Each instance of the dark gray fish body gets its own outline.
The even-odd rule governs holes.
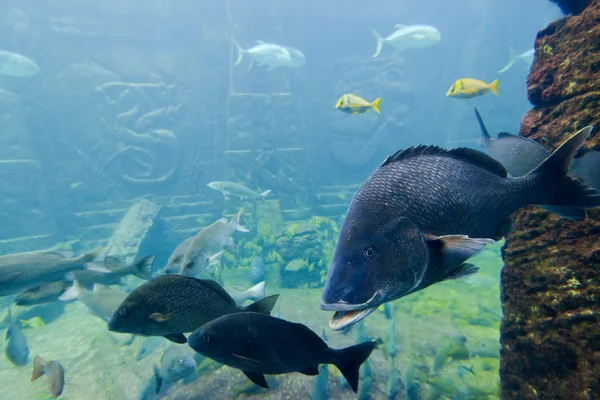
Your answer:
[[[7,316],[4,322],[7,326],[4,348],[6,357],[15,365],[27,365],[29,358],[29,350],[26,338],[17,323],[14,322],[10,308],[9,307]]]
[[[196,366],[196,362],[193,357],[193,352],[186,346],[170,346],[164,353],[161,359],[160,375],[166,383],[174,383],[193,373]]]
[[[334,329],[341,329],[364,318],[381,304],[404,296],[446,279],[454,279],[477,271],[465,261],[482,250],[484,246],[509,233],[511,213],[530,204],[545,204],[584,208],[600,206],[600,193],[567,176],[568,168],[575,153],[589,135],[592,127],[586,127],[571,137],[531,173],[519,178],[507,178],[505,169],[499,162],[481,152],[465,148],[446,150],[431,146],[420,146],[400,151],[389,157],[361,186],[352,201],[341,229],[322,297],[321,309],[338,311],[329,325]]]
[[[298,372],[308,375],[318,375],[318,364],[335,364],[356,393],[358,388],[359,370],[360,366],[377,346],[376,342],[367,342],[339,350],[330,348],[318,335],[304,325],[283,320],[263,314],[249,312],[231,314],[220,317],[200,327],[190,335],[188,343],[191,348],[203,355],[223,364],[242,370],[248,378],[261,387],[269,388],[263,374],[279,374]]]
[[[33,371],[31,381],[36,381],[41,375],[46,375],[48,379],[48,386],[49,390],[53,396],[57,397],[61,395],[64,389],[65,375],[65,370],[59,362],[55,361],[46,361],[38,355],[36,355],[33,365]]]
[[[16,293],[47,283],[63,280],[66,275],[76,270],[90,269],[102,272],[111,272],[104,265],[104,259],[109,248],[98,249],[75,258],[66,258],[62,254],[55,252],[34,252],[11,254],[0,257],[0,296]]]
[[[279,295],[270,296],[246,307],[238,307],[232,297],[215,281],[177,275],[163,275],[152,279],[132,291],[119,307],[110,320],[108,326],[111,331],[144,335],[149,336],[162,336],[177,343],[186,343],[184,333],[193,331],[207,322],[223,315],[240,311],[257,311],[270,313]]]
[[[497,139],[491,138],[485,126],[477,109],[474,108],[475,113],[482,133],[482,146],[491,157],[500,162],[511,176],[516,177],[524,176],[542,163],[551,153],[540,144],[534,140],[505,132],[500,132]],[[580,221],[585,218],[585,213],[583,209],[579,208],[552,206],[542,206],[546,211],[555,213],[571,220]]]
[[[102,273],[95,271],[85,270],[73,272],[74,279],[78,281],[80,285],[87,289],[91,289],[95,283],[106,286],[120,283],[123,278],[129,275],[133,275],[141,279],[147,280],[151,278],[152,267],[155,256],[145,256],[139,259],[135,260],[130,264],[125,264],[120,258],[110,256],[105,259],[105,265],[111,272],[110,274]]]
[[[574,160],[571,168],[572,172],[576,175],[588,185],[600,191],[600,151],[589,151],[582,156]]]
[[[27,290],[18,295],[15,299],[15,303],[20,306],[28,306],[47,303],[57,301],[59,300],[59,296],[63,294],[72,284],[72,282],[66,281],[57,281],[38,286]]]

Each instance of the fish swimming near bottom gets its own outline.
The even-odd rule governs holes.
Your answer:
[[[339,349],[330,348],[321,337],[304,325],[257,313],[248,312],[228,314],[206,323],[191,334],[188,341],[189,346],[199,353],[216,361],[240,370],[254,383],[264,388],[268,388],[264,374],[272,375],[296,372],[313,376],[318,375],[319,364],[334,364],[344,376],[355,393],[358,389],[359,369],[378,345],[375,341],[364,342],[347,348]]]
[[[329,327],[340,330],[365,318],[380,305],[426,288],[438,282],[468,276],[478,269],[466,261],[495,241],[507,235],[511,229],[511,213],[529,205],[544,205],[591,208],[600,206],[600,192],[567,175],[574,156],[590,134],[592,127],[587,126],[571,136],[535,169],[522,177],[509,178],[502,164],[482,152],[467,148],[447,150],[433,146],[419,146],[401,150],[388,157],[363,183],[352,200],[340,231],[321,298],[321,309],[335,311]]]
[[[497,139],[491,138],[478,110],[474,107],[474,111],[479,124],[482,135],[481,144],[488,155],[500,162],[511,176],[516,177],[524,176],[543,162],[551,153],[540,144],[534,140],[519,135],[515,135],[505,132],[500,132]],[[585,211],[581,208],[550,206],[540,206],[550,212],[558,214],[565,218],[575,221],[580,221],[585,219]],[[575,159],[571,166],[571,171],[575,162],[579,159]]]
[[[110,249],[108,245],[105,249],[98,249],[74,258],[69,258],[58,252],[32,252],[11,254],[0,256],[0,296],[16,293],[48,283],[65,279],[69,277],[73,271],[86,269],[106,273],[111,273],[109,269],[104,266],[105,258]]]
[[[468,99],[486,94],[490,91],[496,95],[498,95],[497,84],[498,86],[498,78],[489,84],[488,84],[481,80],[470,78],[461,78],[454,83],[447,92],[446,95],[448,97],[464,99]]]
[[[4,349],[6,357],[15,365],[27,365],[29,358],[29,350],[27,340],[21,329],[13,319],[10,307],[9,306],[7,316],[4,321],[7,326],[7,329],[5,339]]]
[[[68,281],[56,281],[31,288],[26,290],[18,295],[15,299],[15,304],[22,306],[28,306],[53,302],[59,300],[59,296],[72,286],[72,282]]]
[[[79,271],[75,271],[73,275],[80,285],[88,289],[92,288],[94,284],[98,284],[106,286],[119,283],[125,277],[129,275],[133,275],[141,279],[146,280],[150,279],[152,274],[152,267],[155,257],[150,255],[134,260],[131,264],[127,264],[117,257],[106,256],[105,265],[111,272],[110,274],[87,270]]]
[[[269,314],[273,308],[279,295],[273,295],[247,306],[237,306],[233,298],[215,281],[177,275],[162,275],[146,282],[131,292],[120,305],[108,323],[109,330],[114,332],[138,334],[148,336],[162,336],[176,343],[187,343],[184,333],[191,332],[211,320],[226,314],[242,311],[255,311]]]
[[[89,291],[81,286],[78,281],[74,281],[73,286],[58,298],[64,301],[79,299],[84,303],[90,313],[107,322],[108,322],[123,301],[124,301],[128,294],[122,290],[112,287],[94,284],[93,290]]]
[[[341,111],[351,114],[355,114],[364,113],[371,109],[372,109],[379,114],[380,112],[379,108],[380,98],[375,99],[372,103],[354,94],[345,94],[340,97],[335,106],[335,108]]]
[[[49,390],[53,396],[58,397],[63,393],[65,380],[65,370],[59,362],[55,361],[46,361],[38,355],[36,355],[33,364],[33,370],[31,380],[33,382],[43,375],[46,375],[48,379],[48,386]]]
[[[160,375],[165,382],[170,384],[179,381],[194,372],[196,366],[196,362],[194,359],[194,354],[188,346],[174,346],[172,345],[164,352],[161,358]]]
[[[271,190],[267,190],[262,192],[258,192],[254,191],[243,185],[238,183],[226,181],[214,181],[207,184],[208,187],[212,189],[220,192],[224,195],[225,199],[228,199],[230,195],[244,199],[265,199],[268,194],[271,193]]]

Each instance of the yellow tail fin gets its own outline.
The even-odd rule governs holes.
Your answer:
[[[499,94],[497,88],[499,80],[497,79],[490,84],[490,89],[492,92],[493,93],[497,95]]]
[[[374,110],[378,113],[380,113],[379,107],[380,99],[381,98],[377,98],[377,99],[373,101],[371,105]]]

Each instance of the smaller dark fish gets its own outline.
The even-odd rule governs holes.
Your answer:
[[[47,375],[48,379],[48,387],[53,396],[57,397],[61,395],[64,389],[65,375],[65,370],[59,362],[55,361],[46,361],[38,355],[36,355],[33,364],[33,371],[31,381],[36,381],[41,375]]]
[[[206,323],[223,315],[243,311],[254,311],[269,314],[273,308],[279,295],[274,295],[267,297],[248,306],[237,306],[233,298],[215,281],[179,275],[161,275],[142,284],[128,295],[118,308],[108,323],[108,329],[115,332],[136,334],[148,336],[162,336],[176,343],[186,343],[186,338],[182,333],[191,332]]]
[[[203,325],[189,336],[188,343],[191,348],[205,356],[234,368],[240,369],[254,383],[264,388],[269,388],[263,374],[279,374],[298,372],[308,375],[318,375],[318,364],[334,364],[344,376],[353,390],[357,393],[360,367],[378,345],[374,340],[342,349],[332,349],[314,332],[304,325],[287,321],[267,315],[251,312],[226,314]]]
[[[73,274],[76,281],[85,289],[91,290],[94,284],[98,284],[106,286],[120,283],[123,278],[129,275],[133,275],[141,279],[146,280],[151,279],[153,265],[155,257],[150,255],[139,258],[128,265],[122,262],[122,260],[116,257],[106,257],[105,262],[106,267],[112,272],[110,274],[87,270],[75,271]]]
[[[38,286],[24,291],[15,298],[15,303],[20,306],[28,306],[53,302],[59,300],[59,296],[63,294],[72,284],[72,282],[66,281],[57,281]]]
[[[590,151],[579,157],[574,160],[571,166],[571,171],[575,174],[588,185],[600,191],[600,151]]]
[[[497,139],[492,139],[487,130],[477,109],[474,109],[482,134],[482,146],[490,156],[500,162],[506,169],[508,173],[514,177],[520,177],[525,175],[540,165],[540,164],[552,154],[540,144],[534,140],[525,137],[504,132],[500,132]],[[549,212],[557,214],[565,218],[575,221],[581,221],[585,219],[585,212],[582,208],[544,205],[539,206]]]
[[[29,359],[29,350],[26,337],[25,336],[18,325],[14,322],[10,308],[8,308],[8,313],[4,321],[7,327],[5,339],[5,353],[8,359],[15,365],[26,365]]]

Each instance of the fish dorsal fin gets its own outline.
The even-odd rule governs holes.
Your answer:
[[[507,132],[502,132],[498,133],[498,139],[503,138],[515,137],[518,136]]]
[[[396,24],[395,27],[397,29],[401,29],[407,26],[403,24]]]
[[[476,150],[465,147],[448,150],[436,146],[420,145],[400,150],[386,158],[380,167],[399,161],[426,155],[433,155],[448,157],[463,161],[484,169],[503,178],[507,176],[507,172],[502,164],[486,154]]]
[[[214,291],[225,298],[226,298],[233,303],[235,303],[235,301],[227,291],[220,285],[217,282],[213,280],[207,279],[199,279],[205,287],[206,287]]]

